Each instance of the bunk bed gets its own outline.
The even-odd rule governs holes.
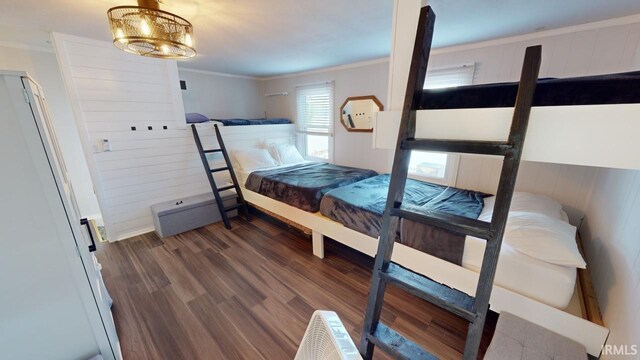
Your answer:
[[[640,72],[565,79],[541,79],[535,99],[522,160],[578,165],[617,168],[640,169],[640,143],[635,139],[640,115],[640,93],[637,86],[640,82]],[[452,139],[461,138],[476,140],[501,141],[505,139],[508,131],[517,84],[504,83],[472,86],[443,90],[425,91],[421,100],[421,110],[417,112],[416,138]],[[490,308],[498,312],[505,310],[522,316],[542,326],[584,344],[591,355],[598,356],[608,336],[608,330],[603,325],[586,269],[578,269],[577,285],[582,316],[563,311],[542,301],[495,284]],[[312,235],[314,255],[322,258],[324,254],[323,240],[325,236],[372,256],[376,251],[377,239],[369,234],[354,230],[321,214],[304,211],[245,188],[245,196],[248,202],[267,212],[309,231]],[[414,271],[470,294],[474,293],[477,280],[476,272],[414,249],[399,243],[393,252],[393,260]],[[400,115],[399,111],[378,112],[374,127],[374,148],[394,148]]]
[[[491,309],[497,312],[505,310],[519,315],[538,324],[577,341],[584,345],[592,355],[597,356],[608,335],[608,329],[604,327],[590,282],[587,269],[578,269],[578,277],[573,277],[563,268],[563,274],[556,273],[558,280],[543,287],[547,289],[562,289],[562,293],[556,293],[551,297],[538,297],[523,295],[522,287],[511,289],[495,284],[491,299]],[[376,253],[378,238],[361,231],[355,230],[318,212],[309,212],[288,204],[242,187],[242,191],[246,201],[257,209],[277,218],[294,227],[312,236],[313,255],[324,259],[324,241],[326,237],[373,257]],[[398,242],[394,249],[392,260],[411,270],[470,294],[474,294],[478,273],[472,266],[464,267]],[[570,291],[571,312],[557,308],[564,306],[567,300],[566,286],[572,287],[573,283],[577,288],[576,292]],[[482,249],[475,248],[474,254],[481,254]],[[473,261],[467,261],[467,265],[473,265]],[[533,267],[541,265],[537,262]],[[471,246],[480,244],[474,242]],[[544,281],[537,281],[540,285]]]
[[[539,79],[534,100],[522,160],[562,164],[628,169],[640,169],[640,145],[636,135],[640,129],[640,90],[640,71],[624,73],[559,79]],[[466,86],[444,89],[425,90],[422,95],[420,108],[417,112],[416,138],[453,139],[460,138],[474,140],[503,141],[507,136],[512,114],[512,109],[517,83],[499,83]],[[400,111],[380,111],[374,118],[373,148],[391,149],[395,147],[400,118]]]
[[[185,113],[186,124],[198,124],[207,123],[211,125],[216,124],[219,126],[247,126],[270,125],[276,125],[291,124],[291,120],[284,118],[266,118],[246,119],[242,118],[220,119],[211,119],[204,115],[199,113]]]

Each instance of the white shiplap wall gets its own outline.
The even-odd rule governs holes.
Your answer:
[[[55,45],[88,161],[109,239],[118,240],[152,230],[153,226],[150,210],[152,204],[210,191],[190,130],[184,123],[184,110],[178,80],[178,70],[175,62],[136,56],[122,52],[109,43],[54,33]],[[250,142],[254,145],[264,139],[270,138],[279,139],[290,137],[293,129],[289,127],[274,127],[244,138],[237,146]],[[203,129],[203,142],[211,147],[215,146],[212,128]],[[102,139],[108,139],[111,145],[111,151],[103,152],[98,149]],[[234,134],[229,134],[229,141],[235,141]],[[136,131],[131,130],[132,125],[136,127]]]
[[[170,146],[172,139],[185,130],[179,130],[183,108],[178,82],[177,67],[174,61],[164,61],[136,56],[119,51],[110,43],[54,33],[54,42],[76,120],[81,135],[109,239],[120,239],[149,225],[148,205],[189,191],[188,182],[177,184],[171,179],[156,178],[156,174],[165,174],[171,170],[176,177],[185,166],[175,161],[185,161],[184,148]],[[107,138],[111,144],[111,152],[100,152],[100,142]],[[136,127],[136,131],[131,130],[132,125]],[[149,125],[154,130],[146,130]]]

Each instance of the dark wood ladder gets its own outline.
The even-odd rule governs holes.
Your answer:
[[[509,136],[506,142],[456,140],[416,139],[416,111],[423,108],[420,103],[427,70],[435,19],[433,11],[427,6],[421,10],[407,86],[390,182],[388,195],[372,277],[359,350],[365,359],[372,359],[374,347],[378,346],[398,359],[438,359],[435,356],[380,322],[380,318],[386,285],[391,284],[469,321],[469,325],[463,359],[476,360],[483,330],[505,227],[516,180],[541,61],[541,46],[527,47],[524,61]],[[501,155],[504,159],[491,223],[439,212],[419,213],[410,207],[402,204],[409,163],[412,150]],[[398,228],[401,218],[441,228],[458,234],[473,236],[487,240],[484,257],[474,297],[406,269],[390,261]]]
[[[215,199],[226,229],[232,229],[227,212],[241,208],[248,221],[250,220],[249,208],[244,198],[227,151],[225,146],[217,124],[213,124],[219,148],[206,150],[204,149],[195,124],[191,124],[191,128],[194,139]],[[220,192],[231,189],[235,189],[237,197],[237,203],[229,207],[225,207]],[[212,169],[206,156],[211,153],[222,153],[226,166]],[[221,187],[217,186],[213,173],[228,171],[232,180],[232,184]]]

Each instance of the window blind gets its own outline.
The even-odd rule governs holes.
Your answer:
[[[473,82],[475,71],[475,63],[471,63],[450,67],[428,70],[424,86],[424,89],[435,89],[459,86],[471,85]]]
[[[334,86],[333,82],[303,86],[296,87],[297,105],[297,122],[298,131],[308,133],[332,134],[333,130],[334,94]]]

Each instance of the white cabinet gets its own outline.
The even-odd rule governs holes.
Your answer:
[[[68,179],[64,162],[60,155],[54,130],[51,126],[41,88],[25,73],[0,71],[0,185],[0,357],[10,359],[87,359],[99,353],[106,359],[121,359],[118,340],[108,304],[103,299],[100,275],[96,267],[97,263],[87,245],[91,242],[87,227],[81,225],[71,185]]]

